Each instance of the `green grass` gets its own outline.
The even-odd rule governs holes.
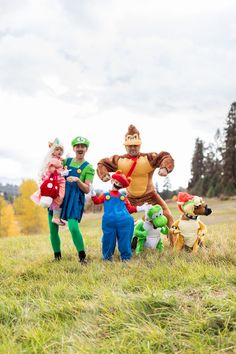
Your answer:
[[[61,232],[63,258],[61,262],[52,262],[52,253],[48,235],[0,238],[0,353],[171,353],[236,353],[236,298],[235,294],[236,280],[236,233],[235,210],[235,203],[212,201],[214,213],[203,221],[208,224],[207,249],[195,255],[183,253],[174,255],[166,241],[164,254],[160,255],[154,251],[148,250],[140,257],[134,257],[129,264],[120,263],[117,252],[113,263],[104,263],[101,259],[100,241],[101,231],[101,215],[85,215],[80,228],[84,235],[89,261],[87,267],[82,267],[79,263],[69,234],[66,230]],[[175,204],[170,206],[177,217]],[[216,215],[225,222],[219,224]]]

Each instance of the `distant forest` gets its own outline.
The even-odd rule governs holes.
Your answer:
[[[210,197],[228,197],[236,195],[236,101],[231,106],[222,132],[218,129],[217,129],[212,143],[206,143],[198,137],[196,139],[191,165],[191,178],[186,189],[190,194]],[[167,177],[163,187],[163,191],[160,193],[164,199],[172,198],[179,191],[171,191],[169,180]]]
[[[197,195],[201,195],[209,197],[218,197],[222,195],[229,196],[236,195],[236,102],[232,103],[232,104],[227,117],[224,129],[222,135],[219,129],[216,132],[214,139],[214,143],[206,144],[199,138],[196,139],[194,152],[193,155],[191,167],[191,179],[188,185],[188,191],[193,194]]]
[[[209,197],[227,197],[236,195],[236,102],[231,104],[231,106],[223,130],[217,129],[213,138],[213,142],[209,144],[204,142],[201,138],[197,137],[195,143],[191,166],[191,177],[186,190],[193,195],[199,195]],[[7,201],[12,202],[18,194],[19,186],[7,184],[6,187],[0,183],[0,193]],[[169,177],[166,177],[162,192],[159,192],[164,199],[169,199],[177,195],[178,192],[186,189],[180,187],[178,190],[171,190],[171,186]],[[157,185],[155,189],[159,189]]]

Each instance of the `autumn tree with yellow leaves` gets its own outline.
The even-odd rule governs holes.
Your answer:
[[[19,188],[19,196],[15,199],[14,203],[14,207],[18,223],[19,223],[21,234],[38,234],[42,233],[47,232],[48,228],[47,223],[47,211],[33,203],[30,197],[38,188],[37,183],[33,180],[26,180],[22,182]]]
[[[1,197],[0,195],[0,237],[16,236],[19,235],[19,228],[16,221],[13,207],[10,203],[6,202],[2,195]]]

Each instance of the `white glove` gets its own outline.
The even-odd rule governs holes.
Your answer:
[[[94,189],[92,183],[90,186],[90,192],[92,197],[97,195],[96,194],[96,193]]]
[[[144,203],[143,205],[135,207],[137,208],[137,212],[142,211],[146,212],[147,211],[150,209],[151,205],[147,203]]]
[[[60,175],[64,177],[67,177],[68,176],[70,171],[72,170],[70,169],[64,169],[64,170],[60,172]]]

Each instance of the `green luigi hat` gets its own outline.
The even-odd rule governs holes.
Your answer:
[[[87,146],[88,148],[90,143],[89,140],[83,137],[79,136],[75,138],[74,138],[71,143],[74,148],[75,145],[82,144],[83,144]]]

